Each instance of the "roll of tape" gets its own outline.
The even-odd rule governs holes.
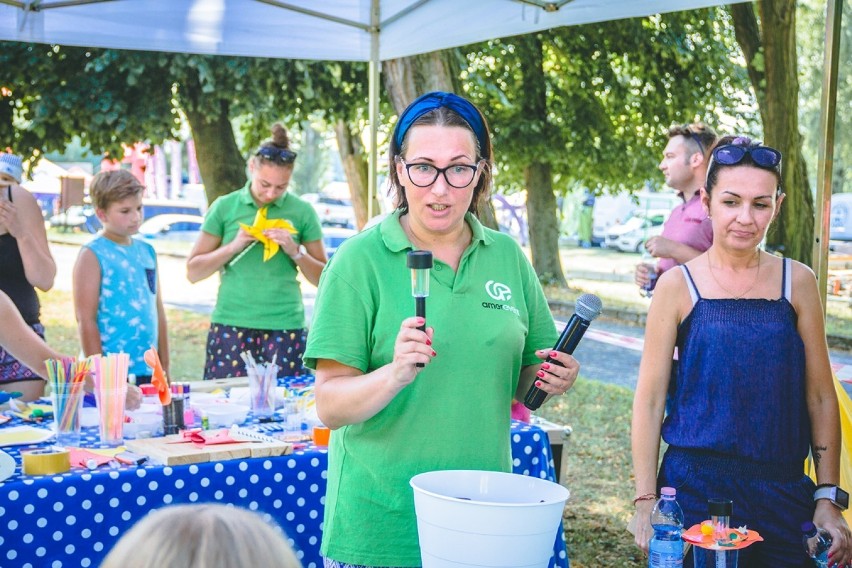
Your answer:
[[[24,475],[48,475],[66,472],[70,470],[70,451],[62,449],[49,448],[47,449],[40,449],[27,452],[21,452],[23,469]]]

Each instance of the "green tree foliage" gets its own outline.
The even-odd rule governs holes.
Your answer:
[[[149,74],[146,70],[112,50],[91,49],[11,42],[3,42],[0,51],[0,136],[3,146],[9,146],[19,153],[29,156],[37,151],[61,151],[76,135],[87,147],[116,156],[122,156],[121,144],[142,140],[161,140],[177,134],[179,122],[172,112],[172,84]],[[139,52],[136,58],[155,58],[157,54]]]
[[[358,121],[366,107],[365,65],[351,64],[84,48],[4,42],[0,57],[0,133],[5,144],[24,154],[61,149],[76,136],[94,152],[122,156],[121,144],[142,141],[156,144],[179,135],[181,115],[185,116],[195,140],[199,165],[209,200],[242,186],[245,181],[245,163],[250,151],[269,136],[271,124],[279,120],[289,127],[297,145],[299,123],[317,115],[328,120]],[[239,144],[232,125],[235,121],[241,125]]]
[[[561,273],[558,256],[554,191],[564,193],[575,181],[594,188],[640,189],[647,180],[660,176],[656,168],[666,141],[665,130],[673,123],[701,120],[717,126],[724,115],[738,114],[747,122],[754,119],[753,110],[742,111],[742,100],[747,98],[748,81],[744,70],[730,58],[736,46],[728,14],[718,8],[563,28],[475,45],[465,50],[468,64],[462,75],[469,95],[482,107],[494,130],[499,170],[495,183],[505,191],[527,189],[533,262],[542,278],[559,282]]]

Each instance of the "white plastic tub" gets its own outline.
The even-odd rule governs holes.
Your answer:
[[[570,492],[566,488],[553,482],[516,474],[470,470],[429,471],[415,476],[409,481],[413,488],[423,568],[476,567],[490,567],[539,568],[548,566],[561,525],[561,516]]]

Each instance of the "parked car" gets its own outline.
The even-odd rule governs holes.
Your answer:
[[[631,195],[626,193],[606,194],[597,197],[593,214],[593,236],[592,243],[606,246],[606,234],[617,225],[625,223],[635,211],[658,210],[665,210],[670,211],[684,201],[673,191],[662,190],[658,192],[643,190]]]
[[[186,242],[195,242],[198,238],[204,218],[198,215],[180,214],[164,214],[155,216],[143,222],[139,229],[140,236],[147,239],[159,239]]]
[[[319,216],[321,223],[325,226],[343,227],[352,229],[356,226],[354,210],[350,199],[337,197],[333,197],[317,193],[309,193],[299,196],[304,200],[311,203]]]
[[[328,258],[331,258],[334,253],[341,244],[348,238],[358,233],[358,231],[351,228],[342,227],[324,226],[323,229],[323,242],[326,252]]]
[[[625,252],[641,252],[643,245],[647,239],[661,234],[664,222],[669,214],[669,210],[662,210],[652,209],[648,211],[642,210],[635,211],[624,223],[610,228],[606,237],[605,246]]]
[[[90,206],[71,206],[66,210],[51,216],[48,220],[50,226],[60,228],[64,230],[83,229],[88,221],[89,216],[94,216],[94,209]]]
[[[143,221],[147,220],[153,217],[166,214],[181,214],[201,216],[202,212],[201,208],[197,205],[188,201],[174,200],[150,199],[143,199]],[[92,209],[90,214],[87,214],[87,218],[84,227],[85,230],[91,233],[96,233],[102,226]]]

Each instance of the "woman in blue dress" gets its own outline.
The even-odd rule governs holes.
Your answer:
[[[780,152],[742,137],[725,137],[713,151],[701,199],[712,221],[714,240],[707,252],[660,277],[647,319],[644,347],[633,411],[632,442],[636,492],[636,544],[646,552],[651,534],[650,515],[659,487],[675,486],[687,528],[708,518],[707,498],[728,498],[734,503],[731,526],[755,529],[765,540],[740,551],[740,566],[802,567],[812,565],[801,544],[800,523],[811,520],[832,534],[831,563],[841,566],[852,561],[852,544],[849,529],[841,514],[842,498],[831,499],[838,485],[841,438],[838,407],[825,337],[823,311],[814,274],[806,265],[764,252],[759,247],[782,202]],[[810,451],[815,463],[818,486],[804,474],[803,464]],[[658,470],[660,436],[669,445]],[[676,375],[670,379],[671,362],[676,348],[679,361]],[[664,419],[667,392],[672,402]]]

